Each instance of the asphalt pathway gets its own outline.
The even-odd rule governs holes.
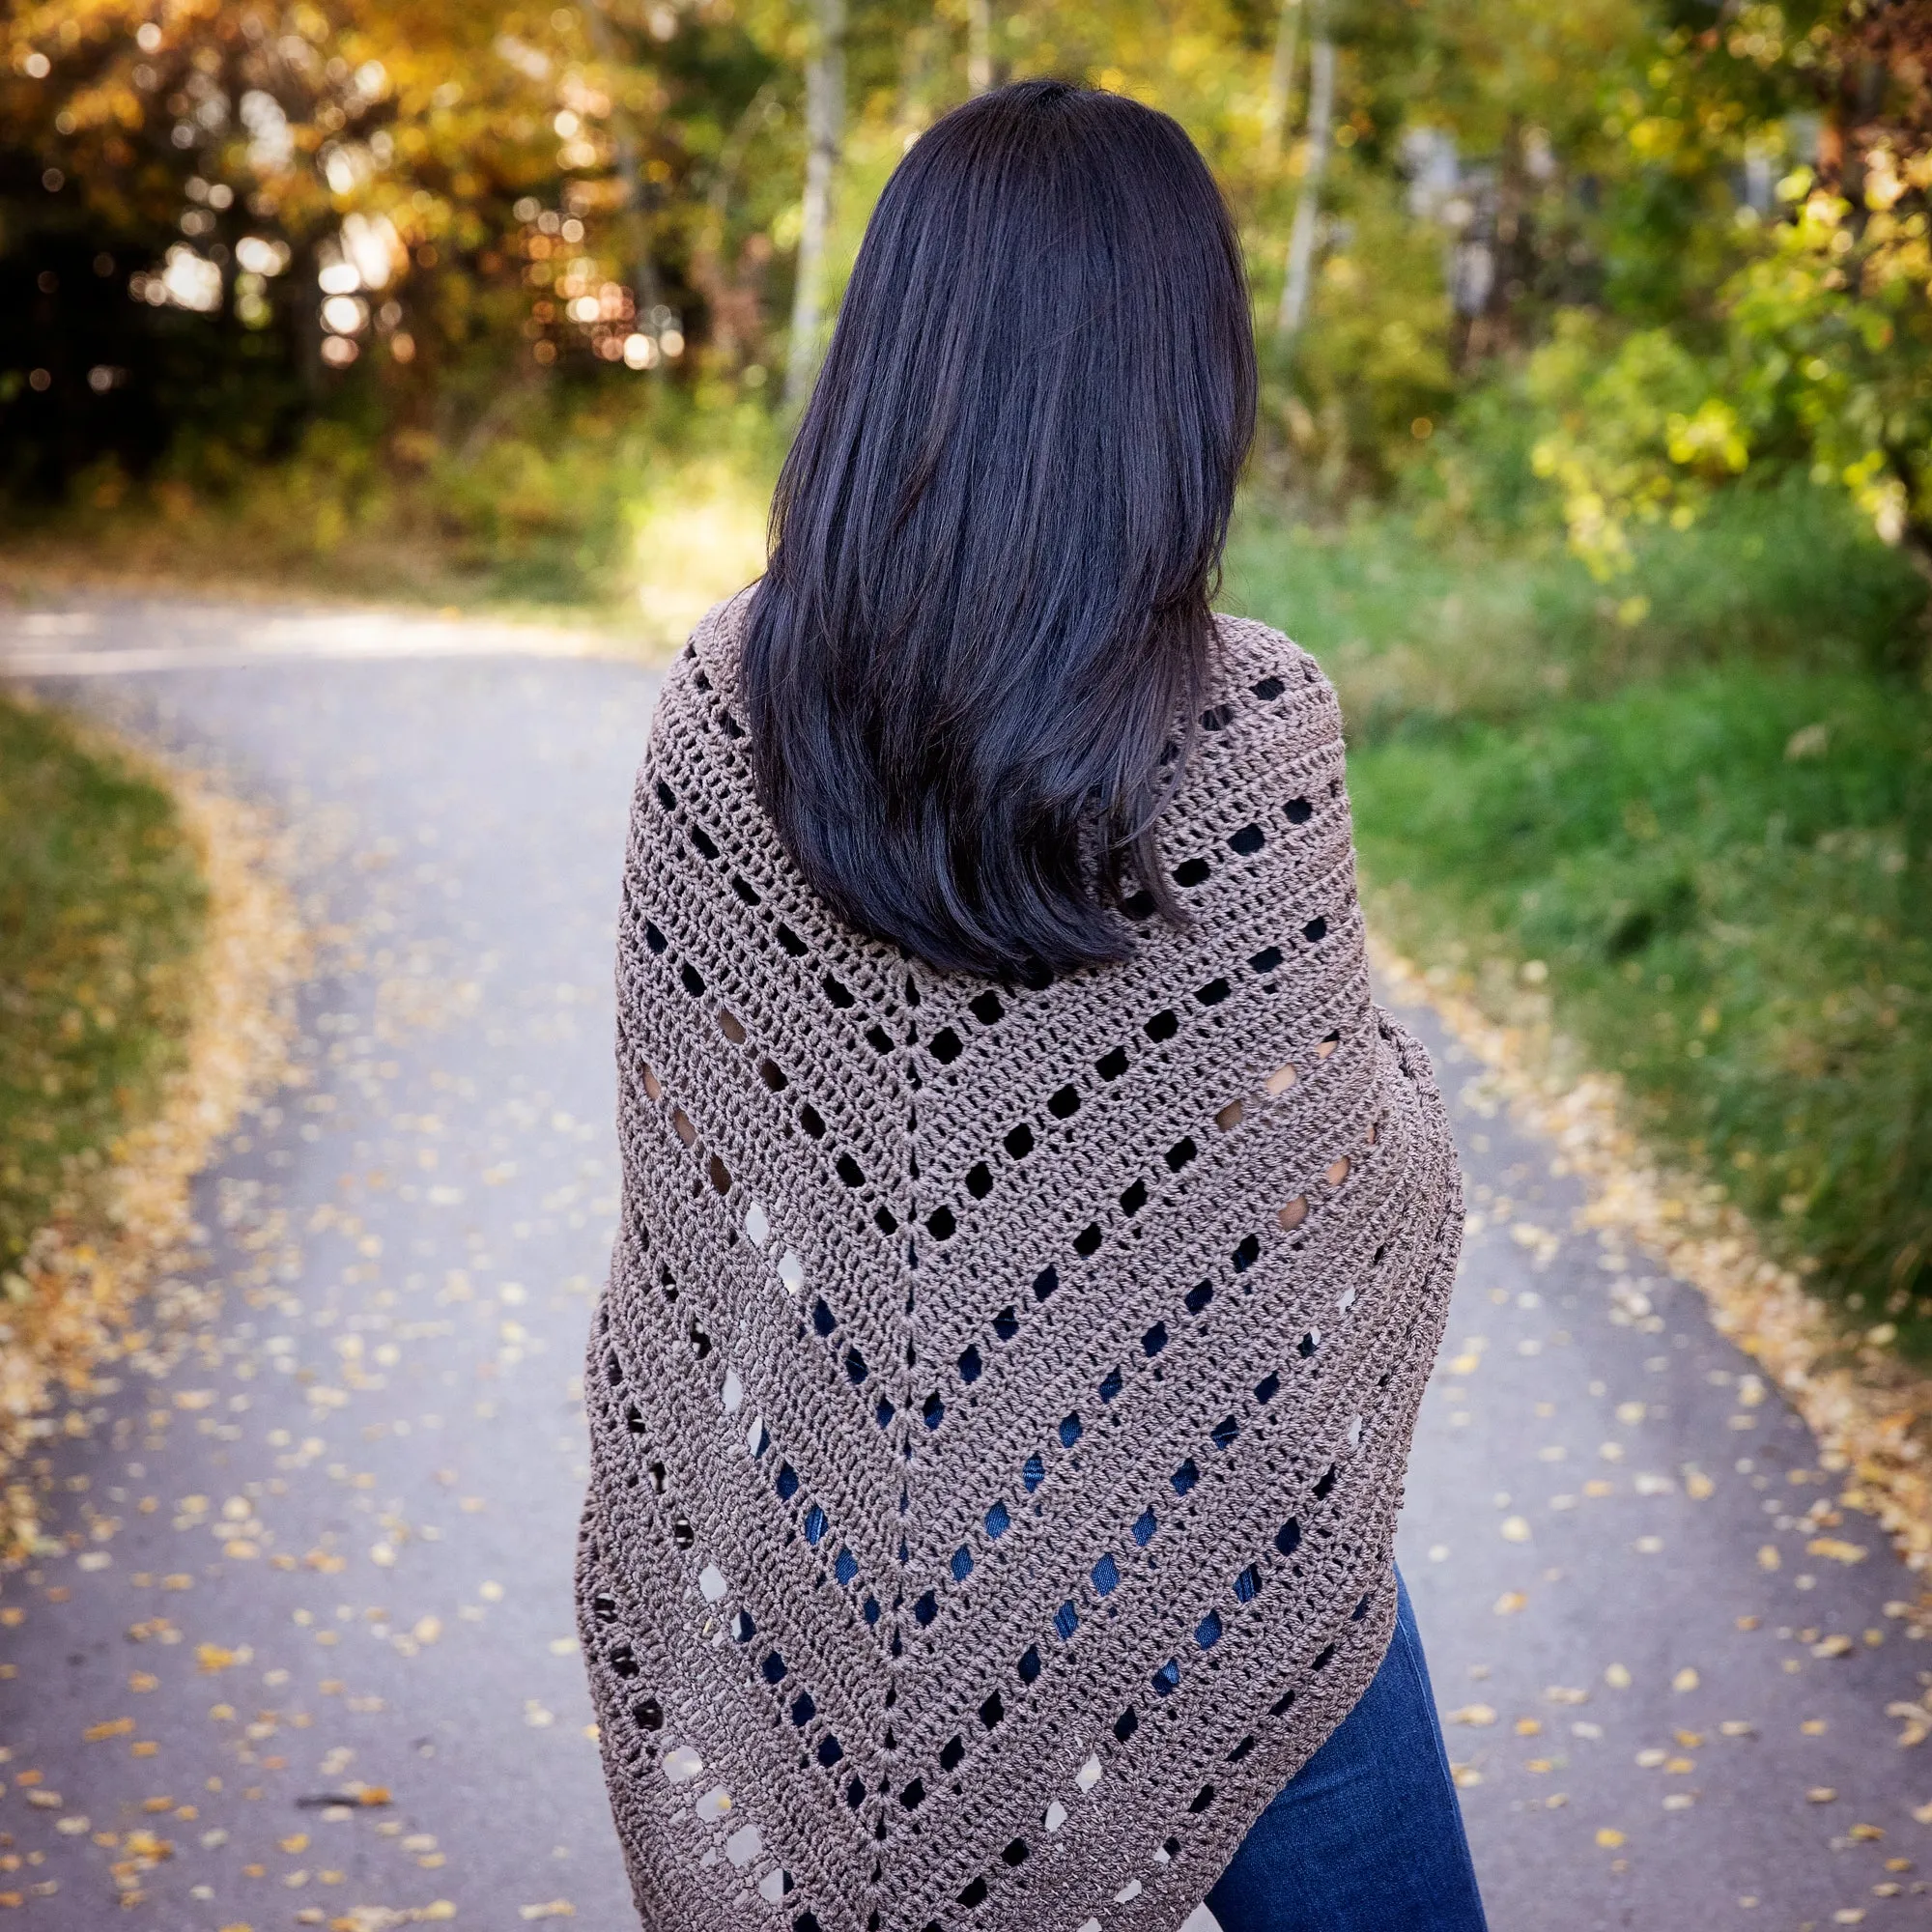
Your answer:
[[[52,1932],[128,1923],[186,1932],[448,1923],[482,1932],[562,1918],[615,1932],[634,1923],[604,1801],[573,1633],[569,1569],[584,1467],[580,1353],[615,1211],[610,967],[625,810],[657,683],[639,667],[491,637],[477,655],[416,628],[385,656],[380,626],[310,613],[96,605],[0,619],[0,662],[267,804],[297,833],[298,884],[322,954],[301,1003],[303,1077],[236,1135],[199,1186],[209,1314],[155,1333],[151,1366],[121,1365],[31,1471],[63,1551],[0,1581],[0,1907]],[[1424,1014],[1409,1014],[1438,1057],[1469,1181],[1470,1232],[1447,1345],[1423,1410],[1401,1541],[1494,1928],[1922,1926],[1932,1916],[1932,1653],[1907,1608],[1917,1593],[1870,1521],[1843,1512],[1808,1433],[1707,1321],[1699,1298],[1639,1254],[1574,1227],[1580,1195],[1548,1146],[1513,1128],[1479,1072]]]

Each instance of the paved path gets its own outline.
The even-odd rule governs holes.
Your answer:
[[[309,916],[333,935],[301,1005],[307,1086],[281,1094],[201,1183],[218,1314],[173,1338],[180,1359],[163,1378],[126,1373],[37,1469],[65,1554],[0,1580],[0,1905],[53,1932],[144,1923],[174,1932],[443,1922],[486,1932],[561,1918],[618,1932],[632,1923],[601,1789],[572,1631],[568,1570],[583,1467],[579,1352],[615,1207],[609,977],[623,814],[655,688],[649,673],[612,661],[270,651],[232,665],[207,647],[251,635],[259,615],[200,611],[188,664],[46,684],[263,798],[300,831]],[[1867,1520],[1837,1515],[1811,1438],[1708,1325],[1696,1294],[1571,1227],[1577,1195],[1423,1016],[1455,1106],[1474,1213],[1447,1347],[1423,1414],[1402,1539],[1495,1931],[1926,1924],[1932,1753],[1898,1747],[1915,1726],[1885,1712],[1926,1694],[1932,1647],[1908,1635],[1908,1580]],[[136,646],[97,608],[92,630],[39,633],[90,651]]]

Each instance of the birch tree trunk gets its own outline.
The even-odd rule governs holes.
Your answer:
[[[1301,0],[1282,0],[1281,10],[1267,94],[1264,102],[1262,152],[1264,163],[1270,169],[1279,163],[1293,89],[1302,14]]]
[[[817,364],[834,182],[840,153],[844,113],[844,62],[845,0],[813,0],[814,43],[806,70],[807,166],[783,401],[789,410],[802,407],[810,391]]]
[[[605,11],[605,0],[591,0],[584,12],[589,35],[599,59],[612,73],[611,127],[618,195],[616,226],[622,253],[621,272],[633,292],[638,327],[644,328],[649,312],[660,304],[661,289],[654,262],[641,174],[641,154],[634,118],[623,102],[623,88],[616,83],[621,58]],[[656,366],[662,372],[662,357]]]
[[[992,57],[992,0],[967,0],[968,49],[967,58],[967,76],[969,92],[975,96],[988,91],[993,83]]]
[[[1335,49],[1321,22],[1312,48],[1307,161],[1293,219],[1286,275],[1277,321],[1277,336],[1284,344],[1292,341],[1305,321],[1321,189],[1331,141],[1335,65]]]

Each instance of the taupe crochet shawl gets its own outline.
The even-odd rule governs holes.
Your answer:
[[[792,867],[755,797],[734,663],[745,599],[711,613],[667,678],[636,794],[621,911],[617,980],[622,1218],[585,1380],[594,1463],[581,1544],[580,1615],[611,1798],[641,1917],[655,1932],[1176,1931],[1267,1804],[1367,1688],[1394,1628],[1393,1534],[1417,1406],[1444,1321],[1463,1221],[1454,1151],[1425,1054],[1369,997],[1335,696],[1309,656],[1259,623],[1221,619],[1217,684],[1159,844],[1193,923],[1178,930],[1133,897],[1134,959],[1037,983],[944,975],[838,923]]]

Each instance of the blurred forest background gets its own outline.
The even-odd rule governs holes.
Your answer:
[[[1624,1078],[1649,1127],[1838,1300],[1849,1348],[1932,1356],[1932,6],[1911,0],[14,0],[0,27],[0,567],[16,587],[77,571],[268,580],[283,589],[557,609],[662,642],[761,566],[765,496],[874,195],[902,151],[948,105],[1005,78],[1055,71],[1132,94],[1177,115],[1215,166],[1246,238],[1264,368],[1262,437],[1230,557],[1227,601],[1287,627],[1328,665],[1349,710],[1365,868],[1378,918],[1418,959],[1462,973],[1498,1010],[1554,1021],[1590,1060]]]

